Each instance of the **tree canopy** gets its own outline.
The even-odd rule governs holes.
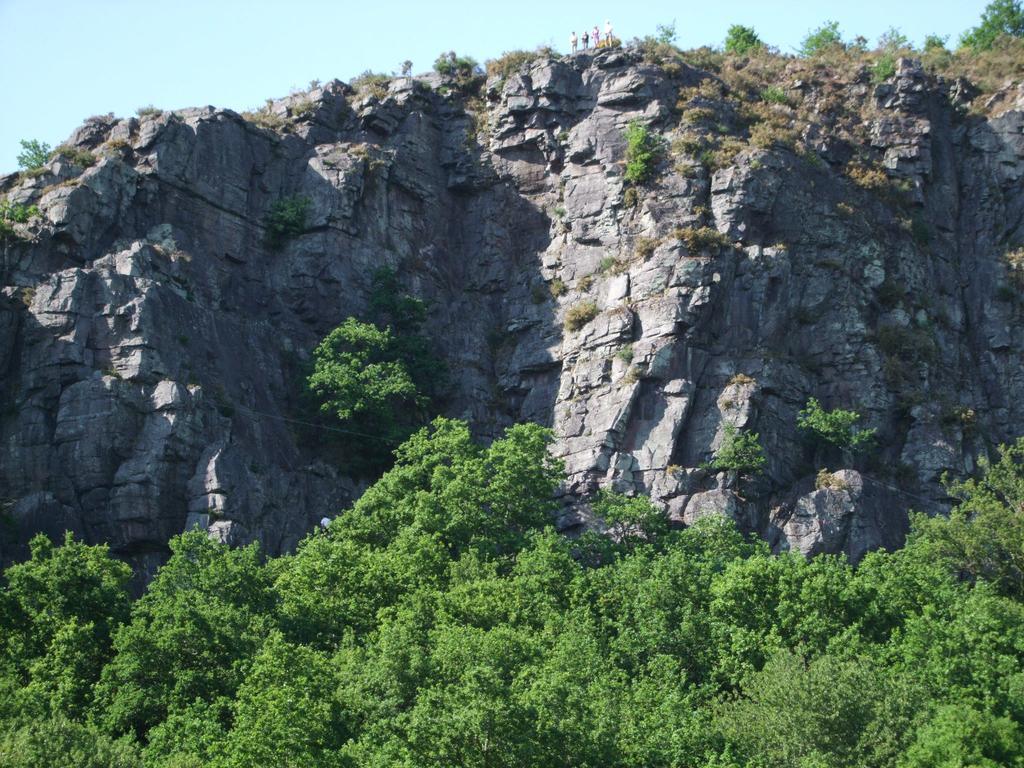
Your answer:
[[[439,419],[417,432],[398,450],[395,465],[325,529],[309,534],[294,554],[268,559],[254,546],[232,549],[194,531],[173,539],[170,558],[139,600],[129,600],[128,570],[103,547],[35,539],[30,560],[6,569],[0,588],[0,764],[100,768],[288,766],[644,766],[878,766],[1021,765],[1024,760],[1024,604],[1020,578],[1024,440],[1004,448],[977,478],[949,484],[958,504],[950,518],[919,519],[904,550],[872,553],[856,566],[837,556],[771,555],[765,543],[745,537],[727,519],[712,517],[675,531],[645,497],[606,492],[593,505],[609,532],[568,539],[550,529],[562,467],[548,455],[549,432],[533,425],[515,426],[488,446],[478,445],[463,422]]]

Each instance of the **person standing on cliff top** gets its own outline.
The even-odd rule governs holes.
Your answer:
[[[594,47],[599,48],[601,44],[600,41],[600,31],[598,25],[595,25],[592,31],[592,35],[594,42]]]
[[[574,30],[570,37],[571,53],[577,53],[577,45],[578,39]]]
[[[605,24],[605,35],[606,45],[610,45],[613,38],[613,29],[610,21],[606,19]]]
[[[583,50],[588,50],[589,45],[589,35],[585,28],[582,36]]]

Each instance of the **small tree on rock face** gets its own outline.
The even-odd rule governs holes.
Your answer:
[[[42,167],[46,163],[50,156],[51,148],[49,144],[43,143],[36,140],[21,140],[20,143],[23,151],[17,155],[17,160],[19,167],[28,170],[36,170]]]
[[[394,358],[394,344],[391,329],[381,329],[371,323],[363,323],[351,317],[333,330],[314,350],[314,369],[308,380],[310,388],[322,398],[321,411],[334,414],[341,421],[348,421],[358,416],[371,417],[383,426],[393,424],[397,407],[419,407],[420,401],[415,385],[403,362]]]
[[[733,425],[729,424],[725,427],[723,441],[709,465],[714,471],[734,471],[746,474],[757,474],[762,471],[767,461],[759,442],[759,435],[745,430],[739,430]]]
[[[876,429],[863,429],[856,426],[861,417],[857,412],[838,409],[828,411],[824,410],[817,398],[810,398],[805,409],[800,411],[797,418],[798,427],[811,433],[820,441],[845,451],[855,452],[869,448],[874,444]]]
[[[764,44],[760,39],[753,28],[737,24],[733,24],[728,30],[725,42],[725,52],[739,55],[744,55],[756,49],[764,46]]]

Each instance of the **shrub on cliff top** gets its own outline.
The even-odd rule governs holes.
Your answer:
[[[758,48],[763,47],[764,44],[758,36],[753,28],[735,24],[729,27],[725,41],[725,52],[738,55],[744,55]]]
[[[829,21],[818,28],[809,32],[802,42],[800,52],[805,57],[813,57],[832,48],[842,46],[842,41],[837,21]]]
[[[960,45],[978,51],[990,50],[1001,36],[1024,37],[1024,11],[1019,0],[993,0],[986,7],[978,26],[967,31],[961,36]]]
[[[96,156],[90,151],[67,145],[60,145],[50,153],[50,159],[58,157],[83,168],[88,168],[92,166],[96,163]]]

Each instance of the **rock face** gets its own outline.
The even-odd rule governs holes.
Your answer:
[[[947,85],[903,60],[894,79],[874,87],[863,78],[787,81],[789,106],[775,109],[800,131],[799,153],[784,141],[756,141],[748,122],[731,117],[716,76],[683,66],[669,73],[626,50],[534,61],[505,79],[492,78],[473,99],[438,78],[396,78],[360,91],[337,81],[276,102],[254,117],[212,108],[88,120],[66,143],[80,153],[52,160],[42,174],[0,177],[0,191],[13,203],[37,205],[41,214],[4,241],[0,317],[2,560],[21,557],[30,534],[71,529],[90,541],[107,541],[145,576],[162,560],[169,536],[196,525],[229,542],[259,541],[271,552],[282,552],[361,490],[343,468],[327,462],[295,420],[302,362],[326,331],[365,308],[371,276],[381,265],[395,268],[407,289],[431,303],[430,327],[454,373],[449,415],[466,418],[484,438],[521,419],[552,425],[568,474],[563,530],[590,524],[585,498],[600,486],[648,494],[684,525],[705,514],[728,514],[781,549],[850,554],[902,543],[908,507],[939,513],[947,504],[939,477],[973,471],[977,458],[1020,431],[1024,407],[1020,295],[1002,257],[1024,241],[1024,101],[1016,90],[1001,95],[999,116],[966,115],[955,102],[963,84]],[[808,397],[859,411],[878,432],[880,449],[851,468],[848,457],[813,456],[795,423]],[[758,432],[769,462],[759,479],[704,470],[729,425]],[[624,180],[625,127],[638,120],[668,141],[654,180],[634,190]],[[264,218],[272,203],[289,195],[309,198],[308,228],[278,251],[265,246]],[[686,143],[710,112],[733,141],[734,152],[706,162]],[[814,472],[826,459],[838,478],[835,488],[814,489]],[[563,317],[583,307],[590,320],[570,330]]]

